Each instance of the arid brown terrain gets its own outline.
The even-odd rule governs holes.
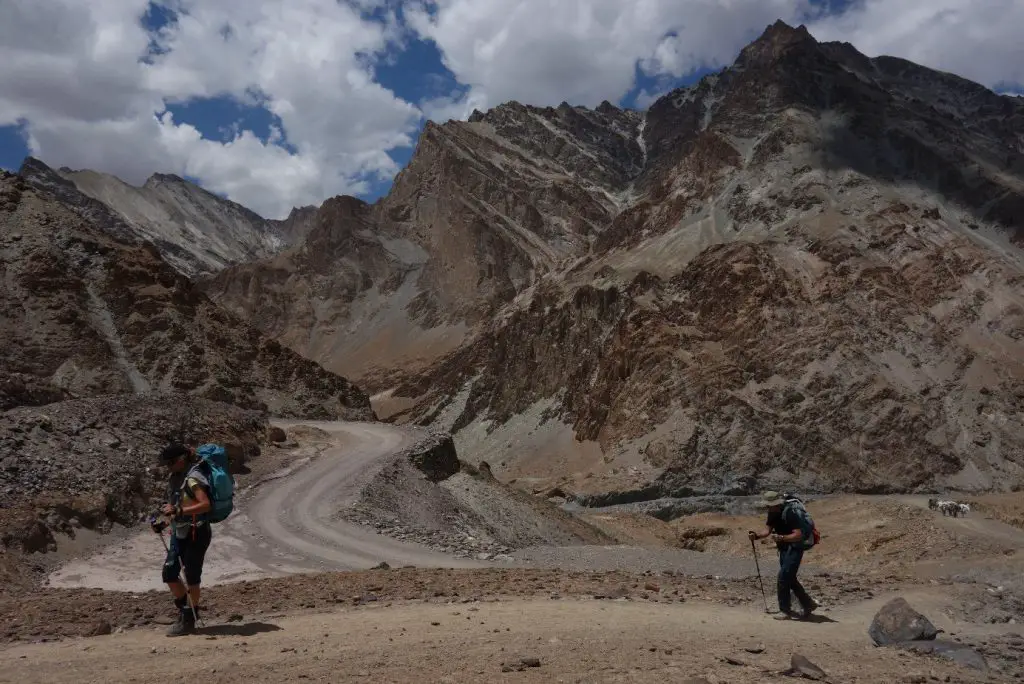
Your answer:
[[[389,419],[452,429],[463,458],[487,461],[500,478],[587,494],[626,490],[644,498],[789,487],[813,491],[904,492],[949,487],[979,491],[1019,487],[1024,476],[1024,256],[1022,244],[1024,102],[893,57],[869,59],[847,44],[817,43],[805,30],[778,23],[742,52],[733,66],[659,99],[643,114],[611,106],[538,108],[513,103],[423,131],[415,156],[388,196],[372,206],[343,197],[322,206],[307,241],[271,258],[222,270],[207,288],[214,299],[301,353],[358,380]]]
[[[0,634],[2,675],[17,681],[162,681],[168,679],[346,681],[782,682],[795,677],[837,682],[1024,682],[1024,507],[1024,101],[897,58],[867,56],[779,22],[744,49],[730,67],[658,98],[647,111],[508,103],[423,130],[414,153],[386,196],[373,203],[342,195],[273,222],[175,176],[156,174],[141,188],[90,170],[55,169],[29,157],[17,175],[0,171]],[[163,546],[140,520],[158,503],[163,472],[153,466],[160,445],[180,438],[226,444],[237,485],[235,513],[217,527],[204,572],[205,625],[196,636],[169,642],[162,634],[172,607],[160,579]],[[807,622],[774,622],[776,550],[745,535],[765,522],[753,499],[766,488],[803,494],[824,538],[805,558],[801,576],[822,608]],[[898,596],[935,624],[938,639],[875,647],[867,627]],[[967,516],[952,518],[927,507],[935,494],[971,504]]]

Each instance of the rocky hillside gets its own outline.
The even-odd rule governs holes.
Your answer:
[[[370,387],[383,387],[392,371],[424,368],[465,341],[478,326],[491,320],[501,307],[545,274],[552,274],[587,251],[620,210],[630,193],[629,180],[644,164],[640,114],[604,106],[595,111],[567,106],[537,110],[513,103],[486,114],[475,114],[471,121],[426,126],[410,164],[399,174],[389,195],[372,206],[350,197],[335,198],[322,205],[305,242],[267,260],[227,268],[211,284],[207,292],[219,303],[245,317],[293,349]]]
[[[141,187],[132,186],[111,175],[88,170],[77,171],[62,167],[58,172],[63,178],[70,180],[79,191],[107,206],[138,239],[153,244],[168,263],[184,275],[192,277],[214,273],[229,265],[269,256],[302,238],[308,230],[311,208],[296,209],[283,221],[267,220],[238,204],[217,196],[175,175],[155,174]],[[38,172],[44,176],[53,172],[36,160],[28,159],[19,173],[28,178]]]
[[[805,29],[777,23],[743,51],[731,67],[663,97],[642,114],[612,107],[539,109],[510,103],[462,122],[427,126],[411,163],[386,198],[372,206],[341,198],[321,211],[308,243],[269,260],[226,270],[213,282],[212,296],[302,353],[365,380],[406,420],[453,429],[463,458],[486,458],[498,476],[592,492],[627,488],[638,498],[777,487],[874,491],[945,487],[1010,488],[1024,481],[1024,102],[902,60],[866,57],[845,43],[818,44]],[[315,262],[333,248],[344,263]]]
[[[105,394],[148,394],[173,391],[286,416],[365,419],[373,416],[366,395],[352,384],[271,340],[213,303],[163,261],[155,247],[126,242],[133,230],[98,202],[80,193],[71,182],[37,163],[30,174],[0,176],[0,386],[0,409]]]
[[[156,455],[169,441],[193,438],[225,444],[237,472],[245,471],[245,461],[259,455],[267,428],[266,417],[260,413],[184,395],[169,394],[146,397],[123,395],[66,401],[41,407],[20,407],[0,414],[0,489],[5,502],[0,528],[14,535],[0,546],[19,546],[26,552],[44,551],[54,543],[52,532],[72,533],[77,526],[107,531],[112,523],[132,524],[140,513],[148,511],[154,497],[162,496],[163,475],[156,466]]]

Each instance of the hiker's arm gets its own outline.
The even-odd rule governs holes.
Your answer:
[[[776,535],[776,541],[790,543],[799,542],[803,540],[803,532],[798,528],[791,533],[784,535]]]
[[[769,527],[765,526],[761,532],[750,530],[747,535],[752,539],[760,539],[765,538],[771,535],[771,531]]]
[[[211,503],[208,495],[204,487],[200,486],[194,486],[190,492],[191,498],[195,499],[194,503],[179,508],[179,514],[185,516],[196,516],[208,512],[211,508]]]

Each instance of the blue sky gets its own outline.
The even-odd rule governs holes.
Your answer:
[[[485,109],[512,98],[535,105],[557,105],[561,100],[593,106],[605,98],[622,107],[641,108],[655,94],[691,83],[731,62],[740,48],[776,19],[807,24],[820,40],[846,39],[868,54],[893,54],[1012,90],[1024,80],[1019,36],[1010,27],[1024,10],[1015,0],[992,0],[986,11],[959,13],[954,0],[737,0],[722,6],[695,0],[638,0],[633,13],[616,0],[404,0],[224,0],[210,4],[196,0],[50,1],[14,0],[16,12],[7,32],[0,26],[0,122],[0,167],[16,169],[32,149],[48,163],[108,171],[136,184],[153,172],[177,173],[268,215],[283,215],[291,205],[316,202],[345,191],[373,200],[387,192],[394,173],[407,163],[426,117],[464,117],[476,103]],[[33,39],[33,32],[65,34],[56,58]]]

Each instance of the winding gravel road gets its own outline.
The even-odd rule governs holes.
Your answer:
[[[365,569],[384,561],[393,566],[412,565],[423,567],[477,567],[484,564],[435,552],[420,545],[397,541],[338,518],[337,511],[354,502],[361,487],[375,475],[391,455],[411,444],[415,436],[410,430],[379,423],[275,421],[286,430],[300,424],[318,428],[336,436],[338,445],[324,451],[320,456],[260,484],[253,495],[245,495],[230,519],[218,525],[205,563],[203,585],[315,571]],[[164,551],[160,541],[147,529],[107,546],[88,558],[71,560],[50,575],[48,584],[55,587],[92,587],[115,590],[140,591],[161,587],[160,574]]]

